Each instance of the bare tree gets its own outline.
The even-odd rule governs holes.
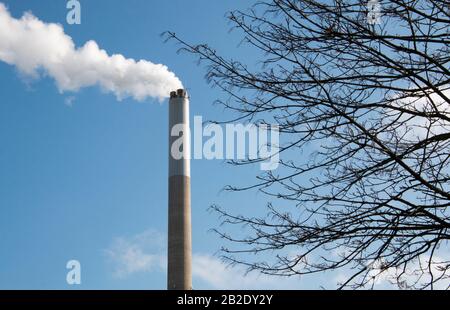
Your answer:
[[[219,102],[237,114],[237,118],[260,123],[275,123],[279,125],[282,139],[280,169],[257,176],[256,182],[246,187],[229,186],[229,190],[258,189],[271,197],[266,218],[232,214],[222,208],[214,207],[226,223],[217,232],[232,243],[230,248],[223,248],[223,256],[231,263],[244,264],[251,270],[258,270],[266,274],[285,276],[310,274],[331,270],[345,270],[347,277],[338,287],[363,288],[372,287],[378,277],[385,275],[401,288],[435,288],[443,283],[448,288],[450,261],[445,252],[450,236],[450,7],[448,0],[379,0],[380,18],[374,21],[365,0],[276,0],[260,2],[247,11],[230,12],[228,16],[234,27],[243,33],[243,42],[255,48],[255,55],[262,55],[258,65],[226,59],[207,45],[190,45],[171,32],[168,36],[182,44],[182,50],[192,53],[207,65],[207,80],[227,93],[227,99]],[[227,234],[227,225],[242,225],[247,228],[244,235]],[[250,164],[254,162],[249,160],[233,164]]]

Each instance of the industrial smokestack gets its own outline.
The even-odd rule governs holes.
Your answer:
[[[169,110],[169,189],[168,232],[168,290],[188,290],[192,289],[192,272],[191,268],[192,262],[191,221],[190,190],[190,141],[189,118],[189,100],[186,91],[182,89],[170,93]]]

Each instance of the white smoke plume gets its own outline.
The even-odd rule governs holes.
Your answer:
[[[182,88],[182,83],[165,65],[157,64],[144,60],[128,59],[119,54],[108,55],[106,51],[99,48],[95,41],[88,41],[84,46],[77,48],[69,35],[65,34],[62,26],[54,23],[45,23],[34,16],[30,13],[26,13],[19,19],[12,17],[5,5],[0,2],[0,60],[16,67],[21,73],[34,78],[38,78],[41,72],[53,78],[60,92],[69,91],[77,91],[82,88],[97,85],[101,87],[104,91],[113,93],[120,100],[129,96],[141,101],[149,97],[156,98],[160,100],[167,97],[171,91]]]

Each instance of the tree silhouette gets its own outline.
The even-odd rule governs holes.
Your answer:
[[[379,20],[373,20],[367,1],[355,0],[277,0],[259,2],[247,11],[233,11],[228,16],[234,28],[243,33],[243,42],[256,50],[254,55],[261,55],[258,65],[227,59],[206,44],[190,45],[172,32],[167,36],[179,42],[182,50],[191,53],[207,66],[207,80],[227,94],[227,99],[219,102],[236,113],[238,119],[265,124],[278,123],[283,143],[280,147],[280,169],[257,176],[257,181],[246,187],[228,186],[231,191],[258,189],[271,197],[267,216],[260,217],[233,214],[218,206],[212,208],[222,216],[224,225],[215,231],[231,243],[231,247],[222,249],[223,257],[231,263],[246,265],[249,269],[280,276],[302,275],[332,270],[346,270],[346,280],[339,283],[339,287],[362,288],[373,287],[377,279],[384,276],[402,288],[435,288],[443,283],[448,288],[450,261],[445,255],[450,225],[450,6],[447,0],[379,0]],[[228,225],[243,225],[245,234],[228,234]],[[255,159],[232,162],[237,165],[254,163]]]

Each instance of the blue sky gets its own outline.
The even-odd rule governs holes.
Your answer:
[[[68,92],[60,93],[51,78],[45,77],[35,80],[26,78],[12,66],[0,61],[0,81],[2,97],[0,109],[0,289],[166,289],[166,277],[164,268],[165,234],[167,227],[167,103],[152,99],[139,102],[132,99],[117,100],[114,95],[104,93],[97,87],[86,88],[74,93]],[[254,57],[250,50],[239,46],[239,33],[229,33],[229,25],[224,16],[228,10],[248,7],[253,1],[183,1],[109,0],[82,1],[82,25],[67,25],[66,20],[66,0],[2,1],[16,19],[29,10],[42,21],[62,24],[66,33],[72,37],[77,47],[92,39],[110,54],[119,53],[127,57],[165,64],[182,80],[191,97],[191,116],[200,115],[205,119],[222,119],[231,115],[211,103],[222,95],[217,89],[211,89],[204,80],[204,71],[191,56],[177,53],[177,45],[172,42],[165,43],[159,34],[168,30],[173,31],[189,42],[207,42],[227,56],[247,60]],[[261,213],[268,198],[253,191],[236,194],[220,192],[226,184],[252,183],[259,167],[232,167],[221,161],[194,160],[192,164],[192,197],[194,272],[194,288],[317,288],[332,279],[321,276],[298,279],[286,279],[251,276],[244,277],[243,268],[227,269],[214,255],[220,248],[222,241],[209,230],[218,224],[217,216],[207,210],[212,203],[218,204],[233,212],[251,214]],[[65,264],[72,259],[80,260],[82,270],[82,284],[76,287],[67,285]]]

